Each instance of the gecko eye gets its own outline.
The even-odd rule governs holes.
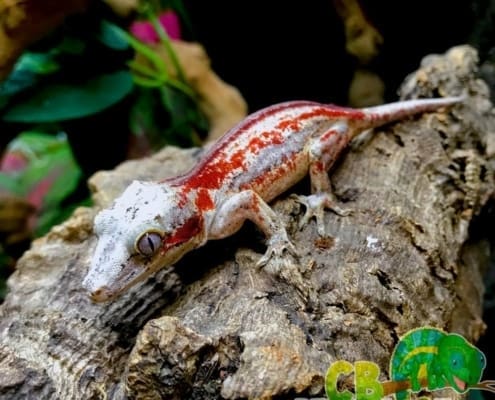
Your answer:
[[[144,256],[149,257],[153,256],[158,250],[161,246],[163,240],[164,234],[163,232],[156,230],[150,230],[146,231],[139,236],[138,237],[135,243],[135,250],[140,254]]]

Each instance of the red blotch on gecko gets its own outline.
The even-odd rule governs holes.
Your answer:
[[[173,235],[165,238],[163,246],[161,252],[164,253],[172,247],[182,243],[188,240],[192,237],[199,233],[202,227],[202,220],[201,216],[194,216],[188,220],[181,226],[177,229]]]
[[[198,208],[199,209],[206,211],[210,210],[214,208],[214,204],[212,199],[209,193],[206,189],[202,188],[201,187],[198,191],[196,199],[195,204]]]

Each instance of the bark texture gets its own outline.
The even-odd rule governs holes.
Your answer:
[[[408,77],[401,90],[402,98],[467,95],[465,103],[448,111],[424,115],[383,128],[359,145],[354,145],[332,172],[333,185],[340,201],[354,212],[345,218],[326,212],[326,226],[333,239],[319,239],[313,222],[299,231],[296,226],[304,211],[285,194],[272,205],[284,222],[301,255],[301,270],[317,296],[313,303],[304,305],[296,291],[287,283],[253,267],[264,250],[263,237],[251,224],[229,239],[210,243],[186,256],[176,267],[165,270],[117,300],[106,304],[92,304],[81,287],[96,241],[91,223],[97,208],[104,207],[134,179],[157,179],[179,174],[194,165],[203,150],[166,148],[152,158],[124,163],[114,171],[97,173],[90,181],[97,207],[77,210],[71,218],[34,243],[19,262],[17,271],[9,281],[10,293],[0,311],[0,398],[101,399],[185,399],[292,398],[296,395],[323,395],[324,374],[331,362],[338,359],[375,361],[386,372],[391,353],[400,336],[413,327],[429,325],[460,333],[475,342],[485,329],[482,319],[483,272],[490,251],[482,235],[476,232],[471,221],[481,212],[494,192],[495,117],[486,85],[476,77],[477,55],[471,47],[461,46],[443,55],[425,57],[419,70]],[[289,191],[301,193],[309,189],[305,181]]]

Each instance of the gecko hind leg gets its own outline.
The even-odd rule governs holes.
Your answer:
[[[304,205],[306,210],[299,224],[299,229],[302,229],[314,217],[316,221],[317,229],[318,234],[323,237],[328,235],[325,230],[324,219],[324,210],[329,209],[338,215],[342,216],[346,216],[350,215],[352,211],[338,206],[334,196],[330,190],[326,192],[316,193],[308,196],[298,195],[293,196],[297,202]]]
[[[338,123],[327,132],[312,140],[309,145],[307,151],[309,159],[309,173],[311,184],[311,195],[292,195],[294,199],[305,206],[305,213],[299,224],[300,229],[309,223],[310,219],[315,218],[317,227],[318,234],[323,237],[327,235],[324,224],[324,210],[329,209],[338,215],[342,216],[346,216],[350,214],[351,210],[339,206],[332,192],[331,183],[328,174],[328,170],[338,156],[339,150],[344,148],[348,139],[348,126],[344,123]]]

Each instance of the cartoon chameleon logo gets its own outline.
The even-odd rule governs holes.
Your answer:
[[[490,390],[493,381],[479,382],[486,364],[486,359],[483,353],[476,347],[471,344],[462,336],[454,333],[446,333],[436,328],[424,327],[410,331],[403,336],[395,348],[390,363],[390,375],[391,381],[386,383],[396,388],[389,388],[386,392],[395,393],[397,400],[408,400],[410,392],[418,392],[423,389],[432,390],[451,388],[460,394],[472,389]]]
[[[369,361],[356,361],[354,365],[344,360],[338,360],[329,367],[325,379],[325,391],[329,400],[380,400],[386,396],[395,395],[396,400],[409,400],[411,393],[417,393],[423,390],[433,391],[446,388],[450,388],[459,393],[464,393],[470,390],[485,390],[495,393],[495,380],[487,380],[480,382],[486,363],[486,358],[482,352],[460,335],[453,333],[447,333],[439,329],[430,327],[422,327],[408,332],[400,339],[393,352],[390,362],[389,381],[379,381],[380,369],[378,365]],[[343,383],[354,374],[354,394],[345,388],[348,383]],[[338,380],[345,377],[343,382]]]

